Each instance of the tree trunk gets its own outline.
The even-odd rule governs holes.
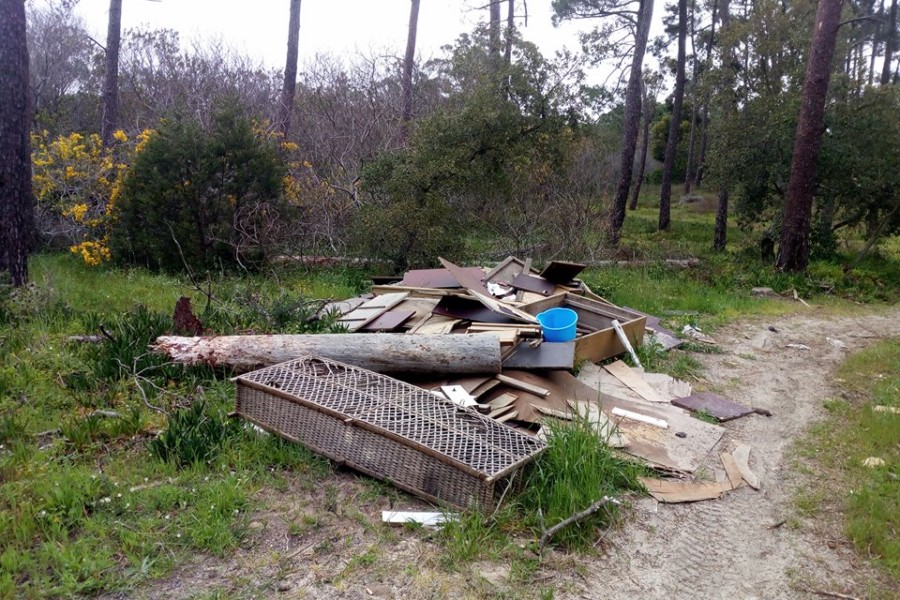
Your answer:
[[[641,148],[639,158],[637,171],[634,182],[634,187],[629,208],[631,211],[636,210],[645,170],[649,144],[650,125],[652,120],[655,102],[652,102],[648,92],[644,95],[643,106],[643,118]]]
[[[280,101],[279,114],[279,128],[286,141],[290,128],[292,112],[296,89],[296,84],[298,61],[301,0],[290,0],[288,41],[283,83]]]
[[[692,104],[690,120],[690,132],[688,140],[688,153],[683,190],[684,194],[690,193],[694,175],[693,171],[694,167],[695,144],[695,140],[697,125],[697,89],[695,80],[692,96]],[[695,70],[695,79],[696,77],[696,68]]]
[[[713,249],[717,251],[722,251],[726,248],[727,236],[727,223],[729,196],[729,192],[726,186],[720,186],[718,194],[718,200],[715,224]]]
[[[155,352],[166,355],[174,362],[189,365],[200,364],[228,368],[240,373],[298,358],[307,355],[314,355],[342,362],[381,373],[451,374],[499,373],[501,369],[500,343],[496,335],[445,335],[367,334],[278,335],[253,335],[198,337],[160,336],[150,348]]]
[[[709,110],[710,94],[708,88],[703,95],[703,106],[700,123],[701,131],[700,138],[700,142],[694,175],[693,187],[699,187],[701,183],[703,174],[708,137]],[[712,68],[712,51],[715,41],[716,26],[718,13],[718,6],[719,0],[714,0],[712,10],[710,35],[707,45],[705,62],[704,75],[708,74]]]
[[[808,262],[810,222],[815,180],[815,166],[821,144],[824,127],[824,111],[843,0],[819,0],[801,99],[801,105],[792,158],[790,175],[776,265],[781,271],[805,271]]]
[[[880,83],[887,86],[891,81],[891,66],[893,53],[896,48],[896,36],[898,8],[898,0],[892,0],[889,23],[885,40],[885,54]]]
[[[490,0],[489,7],[490,14],[489,21],[489,33],[490,55],[493,59],[497,59],[500,55],[501,43],[501,17],[500,2],[503,0]]]
[[[714,231],[713,250],[720,251],[725,250],[727,241],[727,226],[729,195],[728,181],[719,180],[719,185],[717,211]],[[737,104],[733,88],[736,81],[736,74],[732,64],[734,60],[733,45],[723,45],[722,52],[722,62],[725,67],[723,82],[724,92],[729,95],[730,99],[726,104],[721,118],[726,119],[734,117],[737,109]],[[723,32],[728,26],[730,21],[730,0],[722,0],[722,6],[720,14]]]
[[[26,37],[26,18],[23,0],[0,0],[0,109],[0,216],[0,271],[9,271],[13,286],[21,286],[27,283],[27,259],[34,235],[34,206],[31,179],[31,163],[30,132],[31,116],[29,92],[29,58]]]
[[[511,64],[513,41],[513,34],[515,30],[515,0],[508,0],[507,19],[504,60],[508,68]]]
[[[110,0],[107,40],[105,51],[105,69],[104,98],[101,133],[101,139],[104,146],[110,146],[118,121],[118,68],[121,31],[121,18],[122,0]]]
[[[679,135],[685,80],[687,12],[687,0],[679,0],[679,6],[678,55],[677,59],[675,88],[673,94],[673,113],[665,152],[658,227],[660,231],[667,231],[670,227],[672,174]]]
[[[622,147],[620,157],[620,171],[616,194],[614,198],[607,235],[607,242],[613,246],[618,246],[625,217],[633,170],[635,152],[641,115],[641,92],[643,59],[646,49],[653,9],[653,0],[643,0],[640,7],[629,81],[626,90]]]
[[[404,64],[403,75],[401,84],[402,90],[402,137],[405,145],[408,135],[408,124],[412,118],[413,101],[412,100],[413,90],[412,79],[415,56],[417,29],[420,0],[411,0],[411,4],[406,51],[404,59]]]

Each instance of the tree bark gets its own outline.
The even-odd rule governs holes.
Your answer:
[[[501,15],[500,4],[502,0],[490,0],[489,9],[489,32],[490,56],[494,59],[499,58],[501,46]]]
[[[727,240],[727,226],[729,195],[729,182],[719,180],[719,184],[717,210],[714,231],[713,249],[717,251],[725,251]],[[733,46],[727,45],[722,47],[722,62],[725,67],[723,84],[724,92],[730,96],[730,100],[725,106],[724,114],[720,118],[728,119],[734,117],[737,104],[733,88],[736,81],[736,74],[732,64],[734,61]],[[722,0],[722,5],[720,15],[723,32],[728,27],[730,20],[730,0]]]
[[[695,145],[697,122],[698,98],[699,89],[698,80],[700,70],[698,66],[699,63],[696,48],[695,13],[696,7],[696,1],[691,2],[690,30],[692,53],[691,107],[690,126],[690,130],[688,142],[688,154],[683,185],[683,193],[689,195],[693,181],[693,175],[695,156]]]
[[[898,8],[898,0],[892,0],[889,22],[885,40],[885,53],[883,66],[880,81],[881,85],[888,85],[891,81],[891,66],[893,53],[896,48],[896,36]]]
[[[821,145],[824,128],[824,111],[843,0],[819,0],[801,99],[801,106],[792,157],[791,169],[776,265],[781,271],[804,272],[808,263],[810,222],[815,180],[815,165]]]
[[[700,137],[700,141],[694,174],[693,187],[699,187],[702,181],[708,137],[709,112],[710,94],[708,88],[703,95],[703,107],[700,122],[701,132]],[[712,50],[715,42],[716,26],[717,21],[719,0],[714,0],[712,8],[711,25],[709,38],[706,50],[705,67],[703,71],[704,75],[708,74],[712,68]]]
[[[630,210],[636,210],[640,191],[642,186],[648,152],[650,127],[655,103],[652,102],[648,92],[644,94],[643,105],[643,110],[642,139],[637,171],[635,177],[633,190],[629,207]]]
[[[287,361],[307,355],[317,355],[381,373],[429,373],[454,374],[499,373],[501,369],[500,343],[495,335],[443,335],[363,334],[257,335],[201,337],[160,336],[151,347],[153,351],[167,355],[174,362],[189,365],[206,365],[229,368],[239,373]]]
[[[118,95],[118,66],[120,50],[122,0],[110,0],[107,39],[105,51],[105,65],[104,98],[101,132],[101,138],[103,145],[107,147],[111,145],[118,121],[119,100]]]
[[[667,231],[670,227],[672,173],[679,135],[685,79],[687,12],[687,0],[679,0],[679,6],[678,55],[677,59],[675,88],[673,94],[673,113],[665,152],[658,227],[660,231]]]
[[[722,251],[726,248],[727,238],[727,223],[729,196],[728,188],[724,186],[720,186],[718,194],[718,199],[716,216],[714,234],[713,249],[717,251]]]
[[[621,236],[621,230],[624,223],[634,164],[634,160],[641,115],[641,92],[643,59],[646,49],[653,9],[653,0],[642,0],[638,16],[637,29],[629,80],[626,90],[622,147],[620,157],[619,179],[610,218],[607,241],[611,246],[618,246]]]
[[[0,270],[9,271],[13,286],[21,286],[27,283],[27,257],[32,245],[34,232],[34,204],[31,180],[30,126],[31,122],[29,75],[29,59],[26,36],[26,18],[23,0],[0,0],[0,109],[0,216]]]
[[[404,145],[408,137],[408,124],[412,118],[412,114],[413,104],[412,100],[413,90],[412,79],[415,54],[418,18],[420,4],[420,0],[411,0],[411,5],[408,29],[408,34],[403,73],[401,85],[402,93],[402,134]]]
[[[283,83],[280,101],[279,114],[279,128],[286,141],[290,129],[293,105],[296,92],[296,84],[298,61],[301,0],[290,0],[288,41]]]
[[[508,68],[511,64],[513,41],[513,34],[515,30],[515,0],[508,0],[507,15],[507,24],[505,44],[504,62]]]

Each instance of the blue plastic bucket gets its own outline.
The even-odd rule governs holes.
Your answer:
[[[568,342],[576,339],[576,327],[578,315],[574,310],[558,307],[549,309],[540,313],[536,316],[542,328],[544,340],[548,342]]]

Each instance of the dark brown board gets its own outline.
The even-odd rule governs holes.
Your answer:
[[[433,310],[434,314],[472,321],[472,322],[493,323],[515,323],[515,321],[489,309],[476,300],[454,296],[446,296],[441,299]]]
[[[405,286],[444,289],[461,288],[461,285],[449,270],[442,268],[435,269],[425,269],[411,270],[405,273],[400,285]],[[465,267],[461,270],[469,275],[474,279],[479,280],[485,275],[480,267]]]
[[[520,343],[509,356],[503,359],[502,364],[504,369],[545,369],[549,370],[572,369],[574,364],[575,342],[555,343],[545,342],[533,349],[528,343]]]
[[[622,308],[647,317],[646,328],[652,330],[657,341],[663,346],[663,350],[667,351],[684,343],[674,332],[660,325],[660,319],[654,316],[629,307],[622,307]]]
[[[710,392],[697,392],[684,398],[674,399],[670,402],[674,405],[694,412],[703,410],[721,422],[730,420],[745,416],[754,412],[752,409],[737,403],[723,396]]]
[[[511,284],[514,288],[541,294],[547,296],[553,294],[556,288],[556,284],[541,278],[521,273],[514,278]]]
[[[383,332],[392,331],[398,328],[416,314],[416,311],[400,310],[393,310],[384,313],[360,329],[360,331],[369,332]]]
[[[563,261],[551,261],[544,269],[541,273],[542,277],[547,280],[559,284],[567,284],[575,277],[585,269],[587,265]]]

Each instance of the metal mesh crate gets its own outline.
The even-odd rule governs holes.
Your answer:
[[[530,461],[546,447],[543,442],[417,387],[370,371],[318,357],[304,357],[236,377],[236,414],[286,439],[301,443],[316,452],[431,501],[465,508],[476,507],[491,509],[511,483],[517,470]]]

